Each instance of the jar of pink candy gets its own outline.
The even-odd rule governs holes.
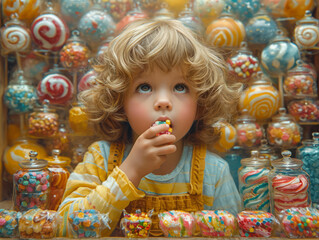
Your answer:
[[[288,112],[295,118],[297,122],[314,122],[319,120],[319,100],[315,101],[314,99],[308,98],[307,99],[295,100],[290,102],[288,106]]]
[[[49,196],[51,184],[51,175],[46,167],[48,163],[47,160],[37,159],[37,152],[30,151],[29,155],[30,159],[23,161],[19,164],[22,169],[17,171],[13,176],[14,186],[14,210],[23,212],[32,209],[39,208],[43,209],[47,209],[49,202]]]
[[[237,133],[237,137],[238,145],[248,148],[259,146],[261,142],[261,140],[263,136],[262,128],[260,126],[256,121],[256,119],[248,114],[248,110],[247,109],[243,109],[240,116],[237,118],[235,126]]]
[[[278,114],[272,118],[272,121],[268,124],[267,131],[267,136],[269,144],[276,147],[281,148],[285,148],[289,149],[294,148],[300,143],[301,139],[301,128],[290,114],[287,114],[285,108],[280,108],[279,110],[279,114]]]

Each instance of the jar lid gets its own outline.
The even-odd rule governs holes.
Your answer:
[[[310,10],[306,10],[305,14],[303,18],[296,22],[296,25],[306,24],[307,23],[311,24],[315,24],[319,26],[319,20],[313,17],[312,16],[312,12]]]
[[[28,161],[26,158],[26,160],[19,163],[19,165],[21,168],[32,169],[44,168],[45,167],[48,165],[48,161],[41,159],[37,159],[37,157],[38,153],[34,151],[30,151],[29,154],[30,159]]]
[[[50,107],[50,101],[48,99],[44,99],[46,100],[43,100],[43,104],[42,107],[38,107],[34,108],[34,111],[40,112],[53,113],[57,111],[55,109]]]
[[[310,69],[305,67],[305,62],[303,60],[299,59],[296,62],[296,66],[293,68],[289,70],[288,70],[287,74],[289,75],[298,74],[307,74],[311,75]]]
[[[8,85],[27,85],[31,87],[33,87],[33,86],[30,80],[28,79],[24,76],[24,71],[22,70],[18,70],[13,79],[9,81]]]
[[[262,71],[258,71],[254,76],[254,79],[250,85],[272,85],[272,84],[271,80],[267,77],[266,77]]]
[[[272,118],[272,120],[277,122],[288,121],[293,121],[293,122],[295,121],[293,117],[291,115],[286,113],[286,108],[281,107],[280,109],[279,107],[279,113]]]
[[[71,34],[73,35],[68,39],[66,43],[76,42],[86,45],[86,43],[80,36],[80,32],[77,30],[73,30]]]
[[[303,161],[295,158],[291,158],[291,151],[287,150],[285,150],[281,153],[283,157],[282,159],[275,160],[271,162],[271,165],[276,168],[287,168],[294,169],[299,168],[303,166]]]
[[[248,113],[248,109],[242,109],[241,113],[238,117],[236,121],[238,123],[247,123],[256,122],[256,119]]]
[[[252,150],[251,153],[251,157],[249,158],[245,158],[241,160],[241,165],[245,166],[258,167],[266,167],[270,166],[270,163],[268,159],[260,158],[259,157],[259,152],[256,150]]]
[[[71,158],[64,156],[60,156],[61,151],[58,149],[53,149],[52,152],[52,156],[50,156],[44,159],[48,161],[48,165],[50,166],[54,165],[58,165],[62,167],[65,167],[71,164]]]
[[[261,145],[258,149],[259,153],[264,154],[269,153],[273,153],[275,152],[274,149],[269,146],[267,141],[266,139],[262,139],[261,141]]]

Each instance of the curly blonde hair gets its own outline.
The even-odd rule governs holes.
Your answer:
[[[229,120],[236,108],[241,86],[235,85],[231,86],[226,83],[226,66],[222,56],[215,50],[208,47],[197,38],[194,33],[177,20],[139,20],[132,23],[119,35],[111,42],[108,48],[93,66],[97,74],[96,85],[89,89],[79,94],[79,99],[84,105],[90,120],[94,122],[97,131],[105,140],[129,142],[131,138],[131,129],[127,120],[123,107],[124,98],[128,88],[136,76],[150,68],[158,67],[163,71],[169,72],[175,67],[182,66],[185,71],[186,80],[197,91],[198,106],[197,119],[184,139],[194,144],[204,143],[211,144],[216,140],[216,131],[212,125],[222,119]]]

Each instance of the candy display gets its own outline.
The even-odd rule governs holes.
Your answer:
[[[270,42],[277,34],[277,30],[278,30],[276,22],[267,14],[267,12],[262,9],[260,9],[247,23],[245,27],[247,39],[248,42],[254,44],[266,44]]]
[[[287,209],[281,212],[281,215],[279,219],[281,223],[283,229],[287,237],[294,238],[319,238],[319,212],[316,208],[311,208],[305,207],[307,208],[293,208]]]
[[[171,126],[171,121],[168,119],[164,121],[157,121],[151,126],[162,125],[160,124],[165,124],[169,125],[169,129],[167,131],[158,133],[157,136],[164,134],[170,134],[168,135],[172,134],[173,130]]]
[[[139,19],[143,19],[148,18],[148,15],[139,8],[133,8],[131,11],[127,12],[127,14],[116,24],[115,35],[117,35],[130,23],[134,21]]]
[[[158,214],[159,220],[159,225],[165,237],[191,237],[193,234],[195,229],[195,225],[196,223],[194,218],[192,214],[183,211],[179,211],[173,210],[172,211],[168,211],[164,212]]]
[[[71,227],[73,237],[78,238],[89,238],[95,237],[93,238],[100,237],[100,236],[102,228],[102,222],[101,217],[98,211],[93,209],[87,209],[85,210],[80,210],[72,212],[68,217],[68,220]]]
[[[19,221],[19,226],[20,238],[47,239],[51,239],[55,237],[60,219],[59,214],[55,211],[49,210],[35,209],[31,209],[23,214]]]
[[[78,37],[79,33],[78,31],[73,31],[72,33],[73,35],[67,42],[63,47],[60,52],[60,61],[63,67],[64,67],[69,70],[74,71],[85,68],[88,64],[88,61],[90,57],[90,51],[88,47],[86,46],[85,42]]]
[[[241,211],[237,216],[239,231],[241,237],[271,237],[274,232],[275,231],[278,224],[278,220],[270,213],[263,211]]]
[[[299,159],[303,161],[303,169],[309,174],[310,178],[310,184],[311,182],[310,188],[311,198],[313,206],[318,208],[319,202],[319,193],[318,189],[319,185],[319,174],[317,170],[317,165],[319,161],[319,132],[313,132],[312,135],[313,139],[308,139],[303,141],[301,146],[297,149],[296,156]]]
[[[319,41],[319,20],[312,17],[311,15],[311,11],[307,10],[305,15],[301,20],[297,21],[296,26],[294,30],[294,39],[296,44],[302,49],[310,49],[318,45]]]
[[[29,157],[29,153],[30,151],[34,151],[38,153],[38,158],[43,158],[47,156],[46,150],[40,145],[35,142],[35,141],[24,138],[18,138],[12,146],[6,149],[4,155],[4,165],[8,173],[12,175],[16,172],[21,168],[19,165],[20,163]]]
[[[252,150],[250,158],[245,158],[241,160],[241,166],[238,171],[239,187],[239,192],[242,198],[244,210],[259,210],[269,212],[270,208],[269,192],[268,187],[268,175],[270,171],[270,161],[267,159],[259,158],[259,154],[257,150]]]
[[[211,22],[219,17],[223,10],[225,6],[226,5],[224,0],[194,0],[193,3],[193,9],[195,13],[203,22],[206,26],[210,24]]]
[[[223,152],[228,152],[226,151],[233,147],[236,141],[237,137],[237,135],[235,127],[229,123],[228,123],[225,121],[220,121],[216,123],[215,122],[214,127],[219,134],[219,138],[213,145],[214,148],[218,151],[222,153]]]
[[[25,211],[36,208],[47,209],[49,202],[49,197],[51,182],[51,176],[50,172],[46,168],[48,162],[41,159],[37,159],[38,152],[30,151],[29,155],[30,159],[23,161],[19,164],[22,169],[17,171],[13,176],[14,184],[14,209],[17,211]]]
[[[314,99],[306,99],[302,100],[295,100],[290,102],[287,109],[288,109],[289,114],[290,114],[294,117],[297,122],[315,122],[319,120],[319,101],[315,101]]]
[[[205,29],[203,23],[199,17],[195,15],[195,13],[188,7],[187,7],[178,15],[180,16],[176,19],[183,23],[183,25],[187,27],[197,34],[198,36],[203,37],[205,32]]]
[[[289,38],[283,36],[283,33],[279,33],[279,35],[272,39],[268,45],[262,50],[261,57],[261,65],[269,75],[274,76],[278,76],[282,75],[287,71],[292,68],[296,66],[296,61],[300,59],[300,53],[298,48],[295,44],[291,42]]]
[[[229,1],[228,2],[228,6],[230,6],[231,10],[239,19],[245,23],[255,15],[261,7],[260,0],[247,0],[243,1],[239,0],[231,0]]]
[[[24,20],[28,22],[28,23],[32,22],[32,20],[40,14],[40,8],[42,4],[42,1],[34,0],[13,0],[15,1],[9,0],[3,0],[2,3],[2,10],[4,15],[8,17],[12,17],[11,16],[16,14],[20,20]]]
[[[106,40],[108,36],[112,35],[114,33],[115,25],[115,24],[111,16],[104,11],[99,6],[95,5],[87,12],[82,16],[78,24],[78,30],[80,31],[81,35],[84,39],[90,46],[93,49],[102,41]]]
[[[3,238],[11,238],[18,237],[18,222],[21,216],[21,213],[16,211],[0,209],[0,237]]]
[[[56,51],[60,50],[65,43],[69,37],[69,31],[68,27],[62,18],[61,18],[50,8],[34,20],[31,26],[31,32],[33,40],[41,49]]]
[[[219,18],[210,23],[206,30],[207,39],[209,44],[213,46],[220,47],[239,47],[241,42],[244,40],[246,34],[244,26],[242,22],[233,18],[231,14],[223,13]]]
[[[231,74],[235,75],[235,79],[241,82],[246,83],[251,79],[252,75],[258,71],[259,67],[259,62],[257,58],[253,56],[252,52],[247,48],[247,44],[246,42],[242,42],[240,46],[242,47],[233,55],[231,56],[227,59],[228,68]]]
[[[96,82],[96,72],[92,69],[91,69],[82,76],[80,80],[78,85],[78,89],[79,91],[83,91],[93,86]]]
[[[238,145],[244,147],[249,148],[259,146],[263,135],[262,129],[256,121],[256,119],[248,114],[248,110],[247,109],[243,109],[240,116],[237,118],[235,126],[237,133],[237,141]]]
[[[52,70],[40,81],[37,87],[37,91],[40,101],[49,100],[50,104],[65,104],[69,101],[70,101],[73,96],[73,85],[72,83],[67,76],[63,75],[59,73],[54,70]]]
[[[199,226],[202,238],[203,237],[231,237],[235,235],[236,233],[237,228],[236,221],[235,217],[227,211],[223,210],[207,211],[209,210],[203,210],[201,211],[197,211],[194,216],[197,224]]]
[[[254,117],[259,121],[267,120],[274,115],[277,111],[279,107],[279,93],[277,89],[273,87],[270,81],[266,79],[262,72],[258,72],[257,77],[243,92],[240,98],[239,103],[239,110],[247,109],[249,114]]]
[[[274,167],[271,171],[269,175],[269,179],[271,206],[271,212],[274,214],[279,214],[282,210],[294,207],[309,207],[311,202],[310,197],[310,182],[309,175],[302,169],[303,163],[301,160],[291,158],[291,151],[286,150],[281,153],[284,158],[272,161],[271,164]]]
[[[300,126],[296,123],[294,119],[291,115],[286,113],[286,109],[284,108],[280,108],[279,110],[279,114],[278,114],[272,118],[272,121],[268,124],[267,131],[267,138],[270,145],[275,146],[281,148],[288,148],[288,149],[296,147],[300,142],[301,140],[301,131]]]
[[[83,109],[83,107],[78,103],[73,103],[73,107],[69,110],[69,124],[75,135],[89,135],[93,134],[91,125],[89,122],[87,115]]]
[[[136,211],[136,213],[127,213],[124,209],[124,216],[121,220],[121,227],[123,230],[125,236],[129,238],[146,238],[149,236],[150,230],[152,223],[151,217],[152,215],[152,211],[151,211],[147,213],[142,212],[139,210]]]

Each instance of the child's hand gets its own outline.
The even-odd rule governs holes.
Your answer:
[[[176,150],[176,146],[172,143],[174,143],[176,139],[174,135],[170,135],[166,134],[158,135],[162,132],[168,131],[169,127],[167,124],[162,124],[151,127],[138,137],[134,144],[130,153],[126,159],[120,167],[121,170],[123,171],[136,187],[137,187],[141,179],[146,175],[161,167],[160,166],[164,163],[166,159],[166,155],[174,153]]]

